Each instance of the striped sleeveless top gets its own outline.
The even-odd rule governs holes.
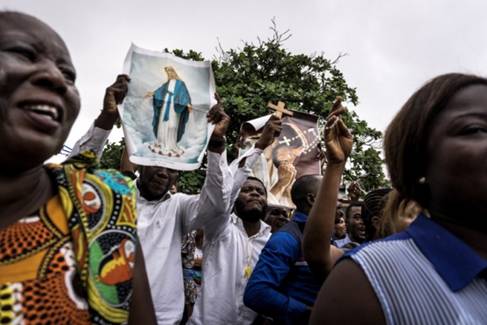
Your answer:
[[[367,277],[381,305],[387,324],[487,324],[487,260],[483,259],[467,245],[438,224],[421,214],[407,230],[380,241],[374,242],[349,252],[346,256],[359,264]]]

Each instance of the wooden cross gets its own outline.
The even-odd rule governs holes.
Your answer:
[[[276,105],[271,102],[269,102],[267,107],[275,111],[274,115],[279,118],[282,118],[283,114],[290,116],[293,116],[293,112],[286,109],[285,108],[285,103],[280,101],[279,100],[277,105]]]

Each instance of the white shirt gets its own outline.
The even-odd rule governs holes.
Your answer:
[[[104,146],[110,134],[111,130],[107,130],[96,127],[93,123],[87,133],[80,138],[75,144],[70,154],[70,158],[84,151],[91,150],[95,152],[99,159],[102,155]]]
[[[262,222],[258,233],[249,238],[240,219],[236,215],[229,213],[231,206],[226,213],[219,215],[213,214],[212,219],[205,222],[203,226],[204,232],[202,283],[201,291],[197,298],[189,324],[217,325],[222,324],[252,324],[258,314],[243,305],[243,294],[250,274],[245,274],[248,267],[252,270],[257,262],[261,251],[270,237],[270,226]],[[250,168],[261,153],[261,150],[255,149],[249,152],[244,167],[233,173],[229,170],[233,181],[232,202],[237,198],[238,191],[250,172]]]
[[[137,226],[138,234],[143,249],[147,273],[157,320],[160,325],[179,324],[184,310],[184,289],[181,250],[183,236],[192,230],[197,229],[200,225],[200,219],[215,213],[223,213],[227,208],[230,190],[229,186],[223,184],[222,172],[227,166],[225,155],[208,152],[208,167],[206,180],[200,195],[190,195],[178,193],[163,201],[148,201],[138,194],[137,203],[138,222]]]
[[[231,178],[226,158],[226,152],[222,155],[208,151],[208,168],[205,183],[199,195],[189,195],[178,193],[163,201],[148,201],[138,193],[137,198],[137,227],[139,239],[141,243],[157,321],[159,325],[179,324],[183,314],[184,306],[184,292],[181,250],[183,235],[192,230],[203,227],[201,223],[213,216],[224,214],[229,208],[233,182]],[[101,136],[95,136],[99,133],[108,136],[109,132],[93,126],[88,132],[75,146],[76,150],[86,150],[91,149],[100,152],[106,139]]]

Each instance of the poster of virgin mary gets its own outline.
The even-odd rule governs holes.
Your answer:
[[[214,100],[215,84],[210,62],[206,61],[198,62],[183,59],[168,53],[147,50],[132,45],[126,58],[124,70],[130,77],[130,81],[127,95],[120,109],[121,118],[130,161],[135,164],[167,167],[178,170],[190,170],[197,169],[200,165],[212,131],[212,126],[207,123],[206,115]]]

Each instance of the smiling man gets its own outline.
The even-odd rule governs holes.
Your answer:
[[[366,227],[362,217],[363,202],[356,201],[351,203],[347,208],[346,213],[346,224],[348,233],[350,240],[354,243],[360,244],[366,241],[367,237],[366,231]]]

